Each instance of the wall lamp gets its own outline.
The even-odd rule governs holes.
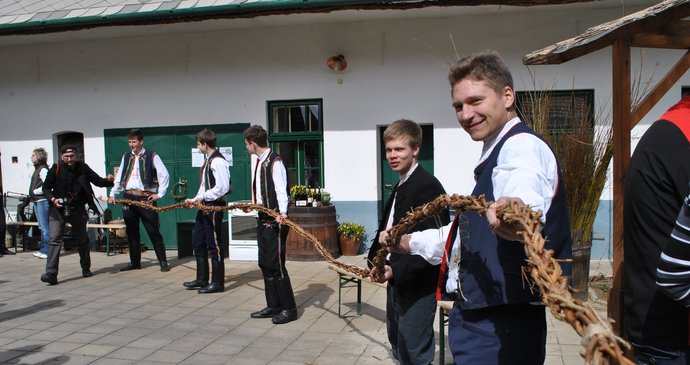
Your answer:
[[[337,56],[333,56],[327,59],[327,67],[333,71],[337,73],[341,72],[347,68],[347,63],[344,56],[343,55],[339,55]]]

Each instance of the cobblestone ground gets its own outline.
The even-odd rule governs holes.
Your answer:
[[[173,251],[167,251],[172,270],[166,273],[160,272],[152,250],[143,252],[143,269],[124,272],[118,270],[128,262],[127,254],[106,256],[103,252],[92,252],[92,278],[82,278],[77,253],[63,253],[60,263],[59,285],[50,286],[38,280],[46,262],[33,256],[33,251],[20,251],[0,258],[0,364],[325,364],[396,364],[389,355],[385,324],[385,288],[363,283],[361,315],[356,315],[356,285],[340,288],[337,274],[324,262],[287,262],[298,306],[299,320],[278,327],[269,320],[249,319],[249,313],[264,306],[263,283],[260,272],[255,262],[226,261],[226,290],[222,293],[202,295],[183,289],[181,282],[195,278],[195,262],[189,258],[178,259]],[[546,364],[581,364],[579,337],[568,325],[550,318]],[[364,256],[355,256],[340,259],[364,267]],[[453,363],[447,350],[445,364]],[[596,300],[596,305],[605,311],[605,305]]]

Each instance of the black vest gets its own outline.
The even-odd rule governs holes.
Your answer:
[[[260,192],[262,199],[263,206],[274,210],[279,211],[277,196],[275,189],[275,185],[272,174],[274,161],[282,160],[281,156],[271,150],[264,162],[260,164],[261,171]],[[285,187],[279,187],[282,189],[287,189],[286,185]]]
[[[29,194],[32,202],[35,202],[42,199],[46,199],[43,193],[39,194],[34,194],[34,190],[39,188],[43,186],[44,181],[40,177],[40,173],[43,169],[47,169],[49,168],[47,164],[42,164],[38,165],[34,165],[35,169],[31,178]]]
[[[206,159],[200,170],[200,181],[205,181],[205,190],[209,190],[214,188],[216,184],[215,178],[211,171],[211,164],[212,160],[216,158],[220,158],[225,159],[225,157],[220,153],[218,149],[215,149],[211,155]],[[230,194],[231,188],[225,193],[226,194]],[[229,180],[229,188],[231,185],[231,180]],[[231,179],[231,177],[228,178]]]
[[[141,165],[143,162],[143,167],[141,179],[145,189],[157,189],[158,187],[157,172],[153,160],[156,154],[155,151],[145,150],[142,157],[144,161],[140,161]],[[122,189],[125,189],[127,183],[131,175],[134,164],[132,161],[134,155],[130,152],[123,154],[123,164],[120,179],[120,185]]]

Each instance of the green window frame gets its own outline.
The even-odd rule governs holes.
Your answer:
[[[267,101],[268,138],[270,147],[282,156],[288,175],[288,188],[299,185],[325,188],[323,153],[323,99],[301,99],[299,100],[287,100]]]

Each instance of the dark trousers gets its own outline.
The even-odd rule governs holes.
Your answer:
[[[543,364],[545,359],[546,327],[545,307],[539,305],[521,304],[506,305],[472,310],[462,310],[456,307],[451,310],[449,318],[449,345],[455,364],[490,365],[538,365]]]
[[[48,256],[46,260],[46,274],[57,276],[58,272],[59,260],[60,253],[63,246],[64,229],[66,223],[70,223],[71,227],[71,235],[78,247],[78,251],[80,256],[80,264],[83,271],[89,271],[91,266],[90,255],[89,240],[86,229],[88,218],[87,212],[83,206],[71,208],[70,216],[65,218],[63,209],[58,209],[51,205],[49,212],[49,238]]]
[[[641,345],[632,342],[632,345],[635,358],[635,363],[638,365],[685,365],[690,364],[690,348],[683,350],[664,348]]]
[[[206,212],[199,210],[196,216],[192,240],[193,247],[195,256],[207,260],[210,252],[212,261],[223,262],[224,257],[223,253],[222,230],[223,211],[217,212]],[[207,206],[225,206],[224,202],[203,202]]]
[[[433,327],[437,304],[434,293],[421,296],[404,290],[399,290],[393,285],[388,285],[387,290],[387,331],[394,355],[401,365],[414,364],[432,364],[435,353],[434,331]]]
[[[141,262],[140,229],[139,222],[142,222],[150,240],[151,240],[154,250],[159,261],[166,261],[166,253],[163,238],[160,232],[160,221],[158,212],[153,210],[131,205],[122,205],[123,216],[126,226],[126,233],[128,237],[130,260],[133,263],[137,264]],[[124,194],[125,199],[140,201],[147,201],[146,197]],[[158,205],[153,200],[151,203],[154,207]]]
[[[267,218],[258,220],[257,230],[258,252],[258,263],[264,277],[268,277],[276,279],[288,275],[285,265],[286,253],[285,254],[286,243],[289,227],[285,225],[280,226],[273,220]]]

